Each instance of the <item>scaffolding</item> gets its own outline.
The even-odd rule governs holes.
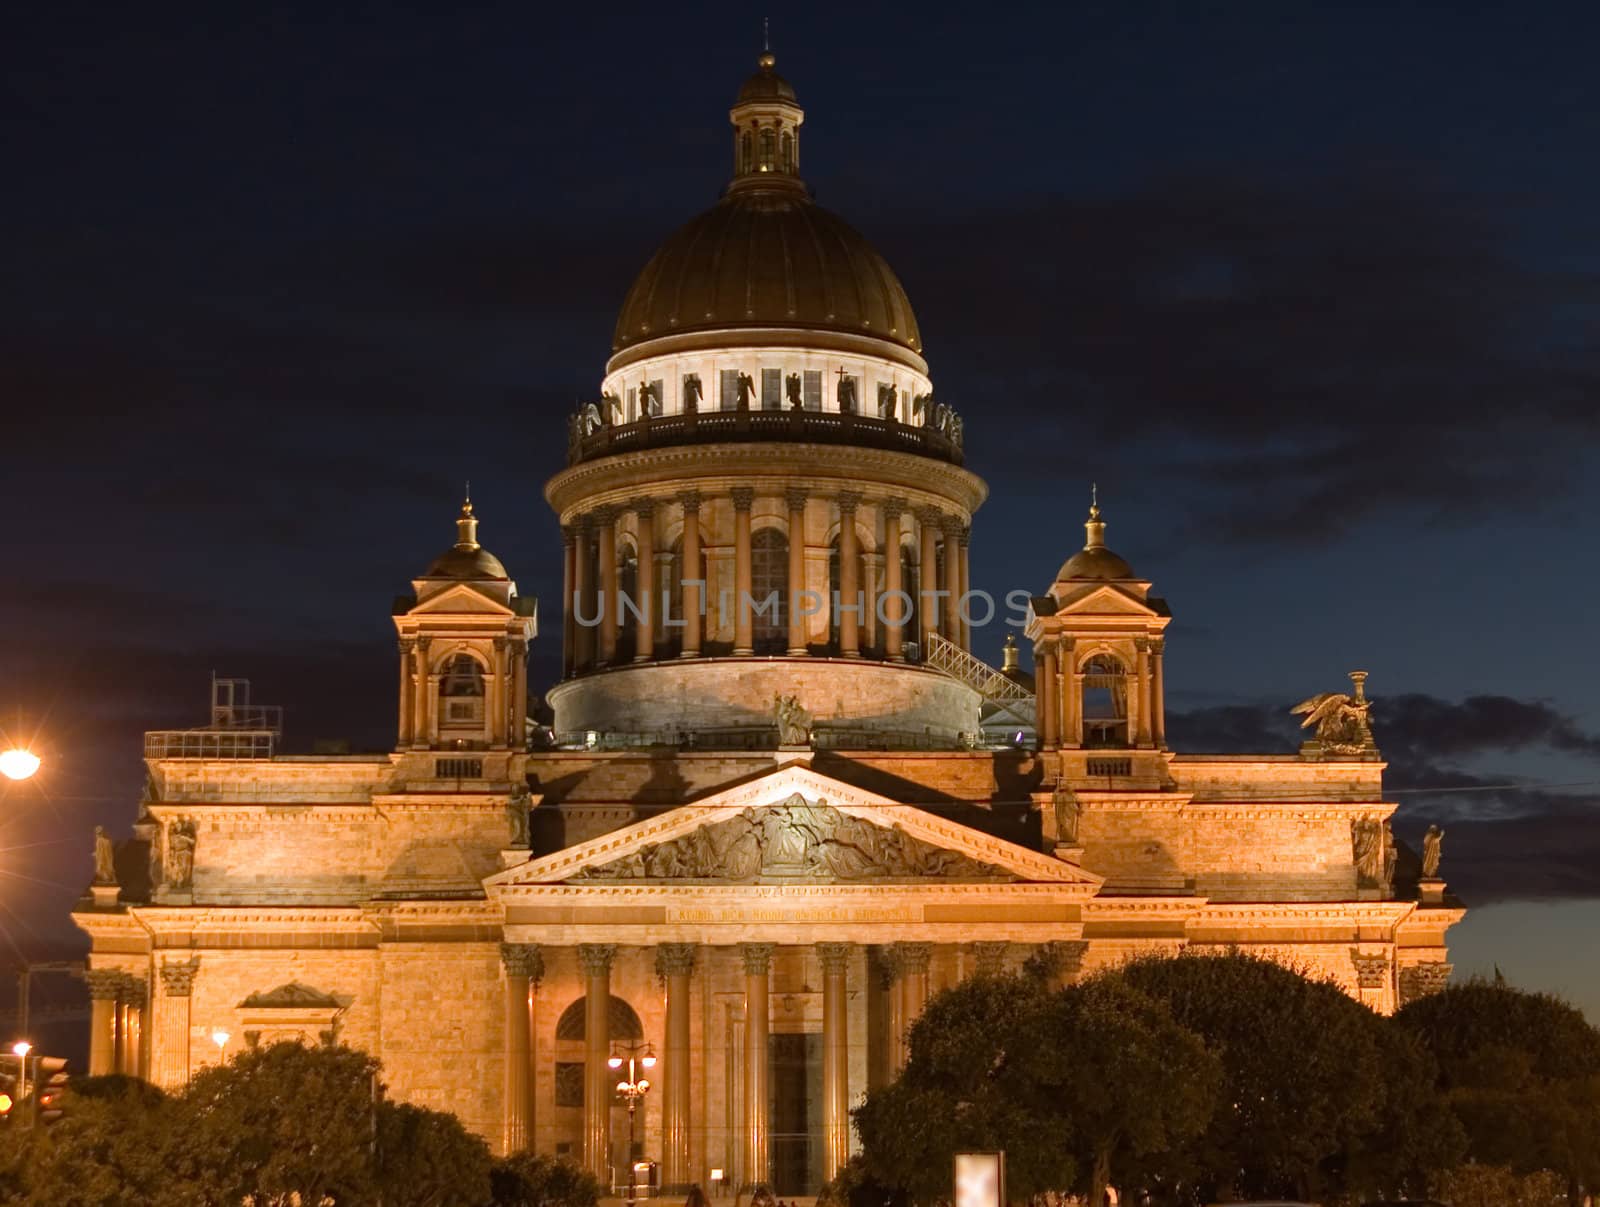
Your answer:
[[[210,724],[188,729],[149,731],[145,732],[144,751],[146,759],[190,759],[247,760],[272,758],[282,734],[282,707],[252,704],[250,680],[240,678],[222,678],[212,674]]]

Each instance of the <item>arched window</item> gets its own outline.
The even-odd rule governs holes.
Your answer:
[[[764,171],[770,171],[775,167],[776,151],[774,131],[770,128],[766,128],[760,131],[760,168]]]
[[[740,173],[750,173],[753,169],[752,136],[747,130],[740,137]]]
[[[657,596],[663,588],[669,593],[669,611],[658,618],[658,631],[657,654],[662,657],[672,657],[681,651],[684,632],[685,611],[683,582],[685,577],[682,552],[682,535],[672,543],[666,573],[666,581],[658,589]],[[690,578],[706,579],[704,548],[702,544],[700,564]],[[709,613],[715,609],[716,601],[705,594],[707,588],[702,585],[700,598]],[[669,626],[665,622],[669,616],[673,623]]]
[[[1083,665],[1082,721],[1084,745],[1090,747],[1114,747],[1128,745],[1127,671],[1119,660],[1109,654],[1097,654]]]
[[[781,162],[783,171],[788,174],[793,174],[795,170],[793,151],[794,142],[793,135],[787,131],[782,134],[781,142],[782,152]]]
[[[635,1041],[643,1038],[642,1024],[635,1010],[622,998],[612,995],[609,1000],[608,1008],[610,1040]],[[559,1017],[556,1029],[556,1039],[581,1041],[586,1039],[586,997],[580,997],[570,1004]]]
[[[753,645],[757,654],[781,654],[787,650],[787,626],[790,606],[788,576],[788,542],[784,533],[777,528],[763,527],[753,533],[751,543]]]
[[[469,654],[460,651],[441,666],[439,685],[440,706],[439,721],[444,726],[482,726],[485,712],[485,683],[481,664]]]

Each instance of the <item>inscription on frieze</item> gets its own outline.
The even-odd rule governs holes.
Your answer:
[[[812,803],[797,793],[778,805],[746,809],[734,817],[698,826],[691,834],[659,843],[646,845],[622,858],[581,869],[571,879],[582,881],[700,881],[748,883],[798,881],[846,882],[927,879],[1009,881],[1016,878],[1005,869],[916,838],[897,825],[883,826],[837,809],[821,798]]]

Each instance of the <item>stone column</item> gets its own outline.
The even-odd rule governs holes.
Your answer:
[[[896,593],[903,593],[901,545],[904,504],[902,500],[888,500],[882,507],[885,528],[884,547],[884,584],[885,654],[889,661],[904,662],[903,648],[905,616],[905,600],[898,597]]]
[[[957,601],[960,595],[959,576],[959,540],[960,526],[955,517],[946,517],[943,524],[944,538],[944,559],[942,588],[946,591],[945,606],[941,615],[941,631],[945,637],[960,645]]]
[[[690,491],[681,497],[684,524],[680,548],[681,552],[683,628],[682,657],[698,657],[701,650],[705,588],[703,580],[699,520],[700,496]]]
[[[900,973],[901,1021],[900,1049],[897,1068],[903,1068],[909,1055],[909,1035],[913,1024],[920,1015],[928,996],[928,978],[933,944],[925,942],[896,943],[895,946]]]
[[[160,965],[159,974],[162,993],[155,1010],[155,1031],[152,1044],[152,1079],[158,1087],[171,1091],[179,1090],[187,1083],[190,1071],[191,1010],[190,1001],[194,980],[199,964],[198,956],[185,961],[165,961]],[[91,1052],[91,1074],[95,1062]]]
[[[666,1012],[664,1058],[662,1069],[662,1117],[663,1185],[668,1188],[682,1187],[694,1181],[690,1161],[690,1089],[691,1085],[690,982],[696,955],[695,944],[671,943],[657,947],[656,970],[666,983]]]
[[[148,998],[146,982],[142,978],[126,977],[123,983],[123,991],[126,1002],[126,1074],[135,1077],[147,1077],[143,1054],[145,1009]]]
[[[525,750],[527,746],[526,719],[527,694],[526,677],[527,640],[519,637],[511,640],[508,688],[511,692],[510,743],[513,749]]]
[[[575,587],[570,602],[574,649],[574,671],[590,669],[594,661],[596,646],[596,610],[594,573],[594,520],[587,515],[578,519],[575,560]]]
[[[735,522],[735,579],[734,590],[735,626],[733,654],[737,656],[749,656],[753,654],[752,591],[752,550],[751,511],[755,490],[745,487],[736,487],[731,490]]]
[[[806,572],[805,509],[808,497],[804,490],[795,488],[786,492],[788,515],[788,598],[786,602],[788,625],[788,655],[802,656],[808,653],[806,625],[808,617],[802,614],[801,600],[806,589]]]
[[[1151,724],[1153,741],[1156,747],[1164,749],[1166,745],[1164,722],[1164,638],[1154,638],[1151,642],[1152,680],[1152,695]]]
[[[127,978],[124,976],[119,978],[114,1018],[114,1069],[116,1073],[126,1076],[132,1075],[132,1055],[129,1032],[129,1008]]]
[[[837,502],[840,517],[839,540],[839,625],[841,654],[848,658],[860,658],[860,597],[862,593],[859,572],[860,551],[855,522],[860,495],[847,492],[839,495]]]
[[[537,945],[502,943],[501,952],[505,973],[504,1129],[503,1140],[506,1155],[533,1147],[535,1111],[532,1016],[537,985],[544,972],[542,953]]]
[[[429,744],[429,734],[431,726],[430,716],[432,705],[430,686],[431,681],[429,651],[432,639],[426,636],[415,639],[415,666],[414,670],[415,704],[413,711],[412,744],[414,748],[426,748]]]
[[[848,943],[821,943],[817,948],[823,974],[823,1092],[824,1176],[831,1180],[849,1159],[848,1027],[847,973],[852,948]]]
[[[617,565],[615,511],[609,507],[596,510],[595,519],[598,529],[598,552],[600,588],[599,608],[600,612],[598,665],[609,666],[615,663],[618,631]]]
[[[89,1060],[89,1072],[91,1076],[109,1075],[115,1072],[116,1009],[122,974],[113,970],[92,969],[85,973],[91,999],[91,1042]]]
[[[575,630],[576,626],[573,614],[574,596],[577,580],[577,537],[572,525],[562,525],[561,530],[563,549],[562,678],[570,677],[574,671]]]
[[[585,980],[585,1077],[583,1147],[583,1165],[599,1179],[608,1194],[611,1183],[610,1156],[610,1117],[614,1091],[614,1075],[607,1063],[610,1053],[609,1017],[610,973],[617,947],[610,944],[580,944],[577,949],[578,962]]]
[[[1079,748],[1083,742],[1081,712],[1083,693],[1083,677],[1076,668],[1075,639],[1066,636],[1059,644],[1060,663],[1059,678],[1062,712],[1064,717],[1061,742],[1064,747]]]
[[[416,698],[412,677],[414,661],[413,650],[415,642],[413,638],[400,638],[398,642],[399,664],[399,707],[397,747],[408,747],[412,741],[413,716]]]
[[[935,592],[938,587],[937,560],[937,532],[942,523],[942,517],[936,509],[924,508],[917,512],[920,532],[919,580],[920,608],[919,638],[923,659],[927,656],[930,635],[939,630],[940,607]]]
[[[972,638],[970,619],[971,605],[963,605],[960,601],[970,591],[969,568],[969,557],[970,525],[961,527],[957,540],[958,564],[958,594],[953,607],[962,648],[970,651]]]
[[[773,945],[768,943],[744,943],[741,947],[745,970],[745,1004],[746,1008],[744,1078],[745,1159],[744,1176],[747,1183],[758,1184],[770,1181],[768,1044],[769,1022],[769,977]]]
[[[509,693],[507,679],[507,637],[496,636],[491,640],[492,658],[492,672],[486,685],[486,705],[488,725],[488,740],[491,747],[502,747],[509,743]]]
[[[1151,745],[1151,683],[1149,645],[1147,637],[1140,636],[1135,638],[1136,660],[1137,725],[1135,743],[1140,746]]]
[[[656,584],[654,546],[654,503],[642,500],[634,506],[637,523],[637,564],[636,587],[638,599],[634,601],[639,615],[636,623],[635,662],[646,662],[654,659]]]
[[[1036,687],[1036,719],[1041,748],[1045,750],[1056,750],[1060,747],[1059,704],[1057,698],[1058,685],[1057,676],[1057,658],[1053,641],[1047,638],[1038,648]]]

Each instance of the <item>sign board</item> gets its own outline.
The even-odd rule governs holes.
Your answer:
[[[956,1153],[954,1160],[954,1207],[1005,1207],[1004,1152]]]

